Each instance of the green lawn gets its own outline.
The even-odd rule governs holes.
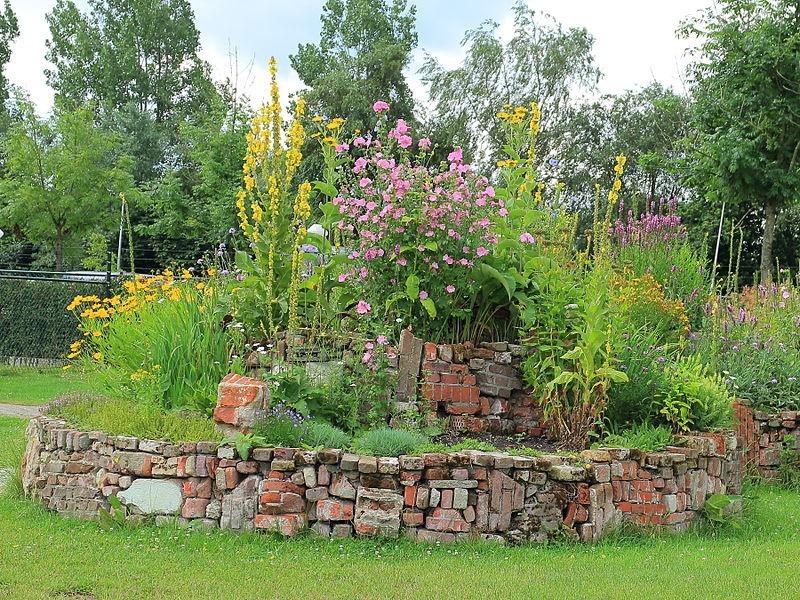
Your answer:
[[[91,389],[91,384],[73,371],[66,372],[59,368],[39,368],[0,366],[0,403],[5,403],[25,405],[38,405],[52,400],[55,396],[72,391],[82,391]]]
[[[580,545],[508,548],[473,544],[431,547],[406,542],[322,541],[307,538],[285,541],[265,536],[238,536],[214,532],[197,532],[149,527],[129,530],[102,531],[96,523],[71,521],[52,515],[21,499],[0,498],[0,598],[192,599],[319,598],[673,598],[789,598],[797,595],[797,566],[800,562],[800,495],[771,488],[759,488],[747,505],[747,519],[741,527],[716,533],[694,533],[681,537],[620,537],[594,546]],[[7,446],[8,437],[21,436],[22,420],[0,419],[0,447]]]

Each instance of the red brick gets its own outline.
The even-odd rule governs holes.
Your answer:
[[[437,348],[435,344],[428,342],[424,344],[424,352],[425,360],[433,361],[437,359]]]
[[[461,379],[459,375],[454,373],[443,373],[440,377],[440,381],[444,384],[450,384],[457,385],[461,383],[460,379]]]
[[[184,502],[181,512],[181,516],[188,519],[199,518],[204,518],[206,509],[211,500],[203,498],[187,498]]]
[[[227,489],[234,489],[238,484],[239,479],[239,475],[234,467],[230,467],[225,469],[225,484]]]
[[[413,486],[406,486],[404,490],[404,504],[407,506],[413,506],[415,502],[416,492],[417,487]]]
[[[572,527],[575,521],[575,517],[577,512],[577,507],[578,505],[574,502],[570,502],[568,505],[567,512],[563,520],[564,524],[568,527]]]
[[[448,414],[463,415],[474,415],[480,412],[481,409],[480,404],[475,403],[455,402],[449,402],[445,404],[445,410]],[[460,391],[463,388],[455,388]]]
[[[237,420],[236,407],[225,407],[217,406],[213,412],[213,420],[219,423],[236,424]]]
[[[422,525],[424,521],[424,513],[421,511],[407,509],[403,511],[402,518],[403,524],[407,526],[413,527],[417,527]]]
[[[473,386],[477,384],[477,380],[475,375],[470,373],[466,374],[464,374],[462,378],[462,383],[466,385]]]
[[[305,492],[303,487],[292,483],[288,481],[277,481],[267,480],[262,483],[262,491],[269,491],[288,492],[301,495]]]
[[[317,504],[317,518],[321,521],[347,521],[352,520],[354,513],[354,503],[350,501],[333,499],[320,500]]]
[[[260,514],[255,516],[255,528],[278,532],[287,537],[292,537],[301,531],[306,525],[306,517],[302,514],[280,515],[266,515]]]

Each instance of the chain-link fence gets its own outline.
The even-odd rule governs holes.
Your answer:
[[[115,278],[111,272],[62,272],[0,269],[0,361],[18,364],[41,364],[41,359],[55,361],[66,357],[70,343],[77,338],[77,318],[65,308],[76,295],[107,295],[115,285]]]

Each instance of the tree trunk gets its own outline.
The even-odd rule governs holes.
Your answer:
[[[761,248],[760,269],[760,281],[763,283],[769,283],[772,279],[773,246],[775,225],[777,213],[777,209],[776,202],[771,199],[765,202],[765,222]]]
[[[62,271],[63,261],[63,241],[61,235],[57,235],[55,241],[55,251],[56,267],[56,271]]]

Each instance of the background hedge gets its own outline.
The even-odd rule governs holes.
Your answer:
[[[96,294],[102,297],[107,292],[106,285],[75,282],[0,279],[0,358],[12,357],[29,357],[53,359],[64,359],[68,351],[69,344],[77,338],[77,319],[65,308],[76,295]]]

